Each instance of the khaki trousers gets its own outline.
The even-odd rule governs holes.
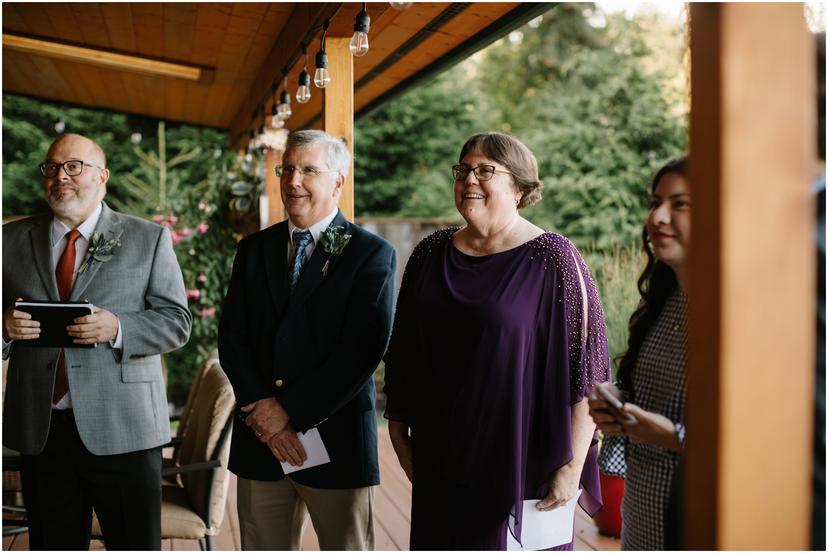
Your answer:
[[[237,479],[237,500],[242,550],[300,550],[302,535],[309,514],[318,537],[321,550],[374,550],[373,507],[373,487],[349,489],[319,489],[298,484],[288,477],[277,482]]]

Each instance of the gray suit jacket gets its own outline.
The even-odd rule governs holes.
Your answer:
[[[107,263],[95,262],[76,276],[70,300],[86,300],[117,315],[121,322],[122,350],[114,350],[106,342],[93,349],[66,348],[65,353],[67,375],[79,434],[87,448],[96,455],[125,453],[159,446],[170,440],[167,402],[159,355],[183,346],[189,338],[192,320],[187,304],[182,274],[173,250],[169,231],[156,224],[112,211],[105,203],[96,230],[107,239],[119,238],[122,244]],[[10,359],[4,408],[3,445],[25,454],[39,454],[45,446],[50,424],[52,393],[59,348],[31,348],[22,341],[15,341],[7,353]],[[59,300],[50,240],[51,213],[3,225],[3,311],[19,297],[29,300]]]

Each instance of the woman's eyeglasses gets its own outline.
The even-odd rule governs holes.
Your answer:
[[[462,181],[466,179],[471,171],[473,172],[478,181],[482,182],[490,180],[497,173],[511,174],[511,171],[501,170],[492,165],[482,164],[472,168],[463,164],[460,164],[452,166],[452,174],[455,181]]]

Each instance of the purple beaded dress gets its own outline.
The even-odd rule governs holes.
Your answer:
[[[545,496],[552,472],[571,461],[571,407],[589,392],[592,381],[606,381],[610,373],[603,311],[589,271],[571,241],[549,232],[510,250],[482,257],[467,256],[454,247],[450,238],[457,229],[448,229],[432,234],[418,245],[407,264],[399,297],[391,341],[385,360],[387,419],[405,422],[411,429],[414,454],[414,480],[412,504],[411,549],[455,549],[502,550],[506,548],[507,517],[513,505]],[[597,441],[594,436],[581,476],[581,506],[592,516],[601,506],[597,463]],[[519,540],[521,527],[518,519],[514,533]],[[556,549],[572,549],[570,543]]]

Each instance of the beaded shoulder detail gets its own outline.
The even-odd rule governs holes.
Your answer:
[[[534,259],[538,256],[543,258],[543,265],[544,269],[548,269],[550,265],[560,267],[571,262],[571,252],[577,252],[577,249],[571,241],[562,235],[552,232],[547,232],[535,238],[529,243],[535,251],[530,257]]]
[[[429,256],[434,249],[441,246],[447,242],[460,227],[456,226],[438,230],[427,236],[419,242],[413,251],[406,265],[404,276],[411,269],[419,265],[425,258]]]
[[[610,370],[604,315],[599,296],[590,272],[576,247],[568,238],[554,232],[547,232],[530,242],[535,251],[531,256],[532,260],[540,256],[543,261],[543,270],[551,270],[557,274],[557,286],[563,292],[558,295],[558,302],[565,302],[566,324],[569,337],[569,354],[572,365],[579,370],[573,371],[571,385],[574,392],[590,388],[593,380],[602,381],[608,379]]]

